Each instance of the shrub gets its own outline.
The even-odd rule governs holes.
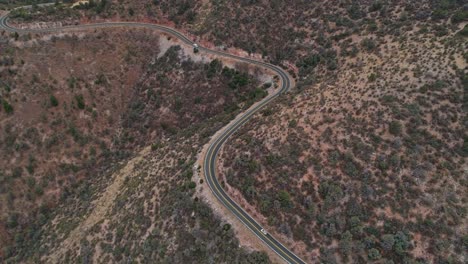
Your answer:
[[[157,143],[153,143],[151,146],[151,150],[154,151],[162,147],[162,144],[160,142],[155,142]]]
[[[369,38],[366,38],[362,40],[361,44],[367,51],[371,51],[375,49],[376,48],[376,44],[374,40]]]
[[[403,255],[405,251],[409,248],[410,244],[409,237],[404,233],[400,231],[396,233],[394,237],[395,241],[395,245],[394,245],[396,253],[400,255]]]
[[[27,179],[26,177],[26,182],[29,188],[33,188],[36,184],[36,181],[34,177],[28,177]]]
[[[247,257],[246,263],[252,263],[263,264],[270,263],[268,256],[265,252],[254,252],[247,255],[246,259]]]
[[[356,177],[358,176],[360,171],[359,164],[355,162],[352,158],[347,158],[346,162],[344,163],[343,170],[344,173],[351,177]]]
[[[315,68],[320,62],[320,55],[317,54],[313,54],[303,58],[297,63],[297,67],[300,68]]]
[[[390,121],[389,128],[389,132],[394,135],[400,135],[402,131],[402,126],[400,122],[396,121],[392,121],[391,123]]]
[[[75,98],[77,105],[79,109],[83,109],[85,108],[85,104],[83,95],[76,95]]]
[[[369,259],[373,260],[377,260],[381,258],[380,252],[377,249],[373,248],[369,250],[368,255]]]
[[[348,14],[351,19],[355,20],[359,19],[363,16],[363,12],[360,9],[359,5],[357,4],[351,4],[347,9]]]
[[[44,194],[44,191],[42,187],[38,185],[39,186],[35,186],[34,191],[36,195],[41,196]]]
[[[58,106],[59,103],[57,98],[53,95],[51,95],[50,98],[50,103],[52,107],[54,107]]]
[[[286,191],[283,190],[278,193],[278,198],[282,207],[287,208],[291,206],[291,202],[289,193]]]
[[[237,72],[234,76],[233,80],[229,83],[229,86],[234,89],[247,85],[249,81],[248,78],[247,74],[243,73],[241,73]]]
[[[296,127],[297,125],[297,121],[294,119],[293,119],[289,121],[288,126],[292,128]]]
[[[462,36],[468,36],[468,24],[466,25],[465,26],[465,27],[456,34],[460,34]]]
[[[3,98],[2,103],[4,111],[8,114],[11,114],[13,112],[13,108],[11,104],[5,100]]]
[[[452,19],[452,23],[459,23],[468,20],[468,10],[460,10],[453,15]]]
[[[382,236],[382,238],[381,245],[383,249],[388,251],[392,250],[393,246],[395,242],[394,236],[391,234],[386,234]]]
[[[462,154],[465,158],[466,157],[468,156],[468,136],[466,136],[465,135],[463,144],[462,149]]]
[[[68,85],[70,89],[74,89],[75,88],[77,83],[77,79],[76,78],[72,76],[73,77],[70,77],[67,81]]]
[[[206,72],[208,80],[212,78],[222,70],[223,66],[221,61],[217,59],[213,59],[208,66],[207,72]]]
[[[369,12],[373,12],[381,10],[383,6],[383,3],[380,1],[375,1],[369,8]]]
[[[346,231],[342,236],[340,241],[339,244],[340,250],[341,250],[343,254],[348,255],[352,252],[353,245],[352,240],[352,234],[348,231]]]
[[[7,220],[7,227],[10,228],[16,228],[14,227],[18,226],[18,221],[19,215],[16,213],[14,213],[10,215],[9,216]]]
[[[250,91],[248,96],[249,96],[250,99],[256,101],[261,98],[265,98],[263,97],[267,96],[268,92],[261,88],[257,88],[255,89]]]
[[[99,74],[98,74],[94,83],[97,85],[103,85],[107,84],[107,79],[105,75],[101,73]]]
[[[96,13],[100,14],[101,13],[103,12],[106,7],[108,3],[107,4],[107,0],[101,0],[97,5],[96,9]]]
[[[468,235],[464,235],[462,238],[463,245],[467,248],[468,248]]]
[[[432,18],[435,20],[443,19],[447,18],[448,14],[448,11],[443,9],[438,9],[434,10],[432,14]]]

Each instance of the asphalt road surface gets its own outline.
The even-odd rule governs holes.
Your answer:
[[[263,62],[230,54],[225,52],[209,49],[199,46],[198,48],[200,52],[212,54],[229,58],[255,65],[268,69],[276,73],[279,78],[281,86],[272,94],[250,108],[247,111],[240,115],[227,126],[222,129],[222,133],[211,139],[206,155],[203,162],[203,168],[206,181],[213,193],[225,207],[229,209],[235,216],[272,250],[288,263],[306,263],[284,246],[266,231],[262,232],[262,226],[258,223],[235,202],[228,196],[219,183],[216,176],[216,166],[217,156],[222,146],[231,135],[244,124],[257,112],[281,94],[286,92],[291,88],[292,83],[288,74],[282,69],[276,66]],[[58,32],[76,29],[122,27],[149,28],[170,34],[178,38],[187,45],[194,45],[194,42],[181,33],[169,27],[154,24],[133,22],[116,22],[100,23],[71,26],[66,26],[58,28],[38,29],[21,29],[8,25],[8,15],[5,15],[0,18],[0,29],[12,32],[25,33],[32,32]]]

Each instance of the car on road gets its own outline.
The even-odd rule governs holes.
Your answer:
[[[198,53],[199,51],[199,45],[195,43],[193,45],[193,51],[194,53]]]
[[[266,230],[262,228],[261,231],[264,235],[268,235],[267,234]]]

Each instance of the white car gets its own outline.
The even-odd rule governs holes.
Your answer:
[[[264,235],[268,235],[267,234],[266,230],[262,228],[261,231]]]
[[[198,44],[195,43],[194,42],[193,47],[197,49],[198,48],[199,48]]]

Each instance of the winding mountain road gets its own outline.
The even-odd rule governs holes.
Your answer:
[[[216,176],[216,166],[217,156],[222,146],[230,136],[244,124],[257,112],[277,97],[286,92],[292,87],[293,83],[287,73],[282,69],[276,66],[263,62],[230,54],[225,52],[205,48],[200,46],[199,48],[200,52],[211,54],[228,58],[265,68],[275,73],[279,78],[281,85],[275,92],[254,105],[223,128],[219,134],[211,139],[203,161],[203,170],[206,181],[213,193],[226,208],[227,208],[264,243],[288,263],[306,263],[288,249],[271,235],[264,231],[260,225],[234,201],[230,198],[222,188]],[[152,29],[167,33],[176,37],[186,44],[191,45],[196,44],[183,34],[169,27],[154,24],[134,22],[111,22],[79,25],[75,26],[66,26],[58,28],[38,29],[24,29],[16,28],[8,24],[8,14],[4,14],[0,19],[0,29],[12,32],[24,33],[45,32],[59,32],[68,30],[94,28],[126,27],[145,28]],[[32,6],[26,6],[22,8],[29,8]],[[43,6],[52,4],[43,4]]]

